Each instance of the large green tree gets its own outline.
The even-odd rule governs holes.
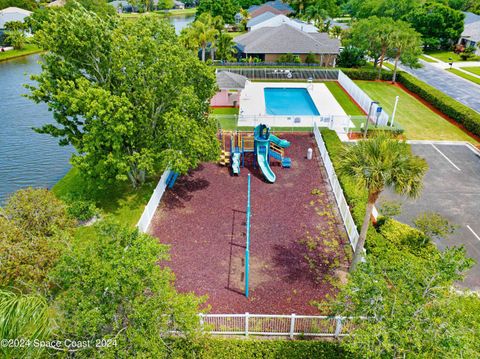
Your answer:
[[[480,317],[478,313],[480,306],[480,299],[478,295],[455,291],[452,287],[455,281],[462,280],[466,270],[472,266],[472,260],[466,258],[464,248],[447,248],[441,253],[424,234],[406,225],[389,219],[379,229],[370,239],[366,261],[360,265],[336,299],[335,314],[360,318],[349,336],[341,344],[354,353],[362,353],[362,357],[373,358],[470,358],[477,357],[480,351],[480,346],[476,338],[480,330]]]
[[[390,17],[395,19],[399,19],[408,14],[422,3],[417,0],[350,0],[347,7],[352,16],[359,18],[367,18],[372,16],[385,17]]]
[[[14,287],[24,292],[36,292],[47,293],[49,288],[48,273],[56,263],[62,251],[66,247],[75,223],[68,215],[65,205],[54,196],[51,192],[44,189],[33,189],[29,188],[18,191],[8,199],[5,205],[0,211],[0,287]]]
[[[390,37],[392,58],[394,59],[394,68],[392,82],[395,83],[397,74],[398,65],[399,61],[407,64],[411,66],[417,61],[422,52],[421,48],[422,44],[421,35],[412,28],[408,23],[398,20]]]
[[[197,7],[197,17],[204,13],[211,13],[212,17],[221,16],[226,24],[232,24],[235,22],[234,18],[235,14],[240,11],[240,6],[237,1],[233,0],[200,0],[200,1]]]
[[[168,347],[168,331],[179,329],[188,340],[184,344],[191,343],[201,335],[198,314],[201,299],[191,294],[178,294],[173,285],[174,274],[163,265],[168,258],[168,246],[159,244],[157,239],[142,233],[135,229],[104,221],[92,229],[95,235],[73,242],[51,274],[57,288],[54,296],[55,304],[63,315],[58,334],[59,338],[70,338],[74,340],[90,340],[94,342],[98,339],[114,340],[111,345],[79,351],[75,357],[88,358],[94,357],[141,358],[180,357],[185,356],[172,354]]]
[[[321,31],[323,30],[324,26],[324,21],[328,19],[340,15],[340,10],[335,0],[319,0],[310,4],[305,8],[303,17],[307,20],[314,22],[315,26]]]
[[[365,188],[368,193],[367,205],[361,231],[356,246],[353,260],[350,268],[353,272],[361,260],[374,205],[385,187],[392,187],[395,192],[412,197],[418,196],[422,188],[422,181],[428,167],[425,160],[412,154],[410,147],[405,142],[394,139],[386,135],[382,134],[372,139],[359,142],[354,146],[345,147],[340,160],[338,171],[343,175],[350,176],[355,182],[359,188]]]
[[[107,180],[130,180],[133,186],[141,185],[147,174],[169,167],[183,174],[203,161],[214,159],[218,154],[215,123],[208,116],[208,100],[214,95],[216,86],[213,70],[205,66],[191,53],[179,44],[173,28],[166,20],[156,16],[143,16],[136,21],[120,20],[116,17],[102,17],[76,5],[69,12],[64,11],[56,12],[36,35],[39,45],[49,52],[43,57],[42,73],[34,77],[38,84],[32,87],[30,97],[37,102],[46,102],[54,114],[56,124],[45,125],[39,131],[59,138],[61,145],[73,145],[77,152],[70,161],[85,175]]]
[[[379,66],[379,78],[383,62],[392,44],[392,34],[395,30],[396,22],[391,18],[373,16],[368,18],[357,21],[352,27],[348,34],[345,44],[354,46],[367,52],[370,57],[374,59],[374,64]]]
[[[410,22],[413,27],[421,34],[425,46],[430,47],[436,47],[440,46],[447,47],[457,41],[463,31],[464,25],[464,15],[461,11],[455,10],[447,6],[437,2],[427,2],[422,6],[417,8],[405,17],[405,20]]]

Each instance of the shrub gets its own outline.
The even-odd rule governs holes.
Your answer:
[[[263,340],[241,339],[210,339],[205,341],[204,345],[198,348],[195,353],[191,353],[187,356],[188,349],[181,348],[187,344],[184,340],[178,339],[173,341],[172,345],[172,349],[176,352],[182,353],[183,357],[213,359],[248,359],[253,358],[272,359],[276,358],[289,359],[302,359],[319,358],[317,359],[354,358],[344,351],[337,342],[321,341],[305,341],[299,340],[295,341],[279,340]]]
[[[94,202],[90,201],[82,200],[75,200],[68,204],[68,214],[80,221],[85,221],[89,220],[98,214],[98,210]]]
[[[361,49],[357,48],[353,46],[348,46],[342,50],[339,55],[338,60],[338,66],[348,68],[357,68],[366,65],[365,55],[365,51]]]
[[[447,95],[409,74],[401,71],[398,75],[398,81],[402,84],[409,90],[416,94],[442,112],[453,119],[475,135],[480,135],[480,114],[466,106],[453,99]]]
[[[395,127],[384,126],[381,126],[377,127],[369,127],[368,130],[367,136],[369,137],[373,137],[381,133],[389,133],[393,136],[395,137],[399,136],[404,133],[404,129],[403,128]]]
[[[278,63],[301,63],[300,57],[297,55],[292,54],[290,53],[286,53],[288,54],[284,54],[278,57],[277,62]]]
[[[374,69],[359,69],[341,68],[341,71],[351,79],[354,80],[365,80],[372,81],[376,80],[378,75],[378,71]],[[392,80],[392,71],[381,70],[381,80],[390,81]]]
[[[318,64],[319,62],[316,58],[315,54],[311,53],[310,53],[306,56],[305,61],[305,63],[310,64]]]

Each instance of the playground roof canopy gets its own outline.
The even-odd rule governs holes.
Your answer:
[[[244,89],[247,81],[248,81],[247,77],[234,73],[227,71],[217,70],[216,75],[218,87],[222,90],[234,90],[232,89],[240,90]]]

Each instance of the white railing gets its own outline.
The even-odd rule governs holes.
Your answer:
[[[143,213],[137,225],[137,226],[141,232],[147,232],[148,228],[158,206],[167,186],[167,180],[169,177],[171,170],[166,170],[162,175],[148,203],[145,208]]]
[[[346,75],[341,71],[339,71],[338,76],[338,82],[348,93],[361,107],[368,115],[372,101],[372,99],[359,87]],[[378,118],[378,125],[383,126],[388,125],[389,115],[382,109]],[[373,104],[371,111],[371,116],[370,120],[376,123],[376,116],[378,105]]]
[[[308,128],[313,128],[314,123],[315,124],[320,127],[325,127],[336,130],[341,129],[347,130],[354,125],[351,121],[351,116],[342,116],[338,115],[324,116],[271,116],[267,115],[263,116],[249,115],[212,115],[217,121],[228,120],[234,120],[236,125],[242,127],[254,127],[260,124],[265,124],[271,127],[277,127],[290,128],[294,130],[301,127]]]
[[[337,177],[321,134],[316,124],[314,127],[314,134],[320,154],[324,164],[328,177],[331,186],[343,221],[351,245],[354,251],[355,249],[359,235],[357,228],[352,216],[341,186]]]
[[[202,326],[205,331],[213,335],[245,335],[290,337],[292,340],[295,336],[326,337],[339,338],[347,335],[354,326],[354,322],[351,318],[341,317],[316,316],[298,315],[294,314],[288,315],[275,315],[253,314],[246,313],[244,314],[200,314],[200,321]]]

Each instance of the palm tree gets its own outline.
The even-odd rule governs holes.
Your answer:
[[[418,59],[422,52],[421,49],[422,44],[421,35],[412,28],[408,23],[398,20],[391,37],[392,44],[394,47],[394,68],[392,82],[395,83],[397,74],[398,63],[401,57],[403,63],[408,62],[413,63],[417,63]]]
[[[195,44],[202,49],[202,61],[205,62],[206,49],[209,43],[213,44],[218,33],[218,31],[215,26],[219,26],[220,23],[218,19],[214,20],[210,14],[211,13],[202,13],[185,31],[181,31],[184,38],[181,43],[187,44],[191,46]]]
[[[350,270],[353,271],[363,256],[364,246],[373,208],[375,203],[386,186],[392,187],[395,192],[414,198],[418,196],[422,188],[423,177],[429,167],[424,159],[412,154],[409,146],[406,142],[397,140],[382,133],[375,138],[360,142],[354,146],[347,146],[342,154],[338,170],[340,174],[350,176],[359,187],[365,188],[368,192],[368,200],[365,214]]]
[[[48,306],[45,298],[38,295],[33,295],[18,294],[8,290],[0,289],[0,338],[5,339],[17,339],[21,338],[33,341],[36,339],[45,340],[49,339],[52,332],[53,325],[48,312]],[[31,345],[23,348],[2,346],[0,352],[3,358],[38,357],[41,349]]]
[[[234,44],[233,39],[229,34],[223,33],[221,33],[218,37],[216,43],[217,49],[217,53],[220,60],[227,60],[227,61],[233,57],[233,56],[237,51],[235,47],[234,48],[235,42]]]

